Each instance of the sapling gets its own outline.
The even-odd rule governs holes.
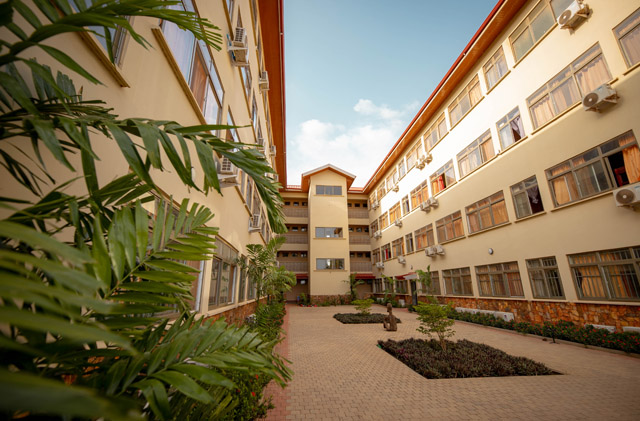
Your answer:
[[[455,321],[448,318],[449,306],[443,306],[436,304],[420,303],[420,304],[414,307],[414,308],[418,314],[418,319],[421,325],[416,329],[420,332],[430,337],[435,336],[438,338],[441,348],[446,351],[446,338],[453,336],[455,333],[451,327]]]
[[[361,300],[355,300],[351,303],[355,305],[356,309],[359,313],[359,314],[366,315],[370,314],[370,309],[374,301],[371,299],[365,299]]]

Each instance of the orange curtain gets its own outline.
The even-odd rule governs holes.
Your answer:
[[[623,149],[623,156],[625,168],[626,173],[630,183],[640,182],[640,151],[637,145]]]

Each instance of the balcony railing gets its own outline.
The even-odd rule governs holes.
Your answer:
[[[349,236],[349,243],[352,244],[370,244],[370,238],[368,234],[360,234],[350,233]]]
[[[286,239],[286,243],[295,244],[308,244],[308,233],[304,232],[306,233],[286,233],[282,234]]]
[[[285,269],[292,272],[309,272],[309,264],[307,260],[300,260],[278,261],[282,267],[283,265]]]
[[[286,217],[298,217],[307,218],[308,216],[308,207],[296,207],[286,206],[284,207],[283,208],[283,212]]]
[[[369,217],[368,213],[368,209],[364,208],[348,208],[348,218],[355,218],[368,219]]]
[[[350,262],[350,268],[351,272],[372,272],[372,264],[370,260],[366,259],[367,260],[359,259],[351,259]]]

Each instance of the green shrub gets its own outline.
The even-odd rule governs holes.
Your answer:
[[[361,314],[368,314],[370,313],[370,309],[373,303],[373,299],[366,299],[362,300],[355,300],[351,303],[355,305],[357,311]]]
[[[455,333],[451,327],[455,322],[447,317],[450,311],[448,306],[441,306],[437,304],[432,304],[422,303],[413,307],[419,316],[418,316],[421,326],[417,328],[418,331],[429,336],[437,336],[440,344],[443,350],[446,350],[447,343],[445,339],[454,335]]]
[[[257,307],[254,320],[250,326],[252,330],[256,332],[266,341],[272,341],[277,339],[282,331],[281,326],[282,326],[285,312],[285,307],[283,302],[272,301],[271,303]]]
[[[569,341],[589,345],[624,351],[630,353],[640,353],[640,334],[630,332],[614,333],[604,329],[597,329],[590,325],[582,327],[568,321],[546,322],[542,324],[523,322],[505,321],[488,314],[475,314],[457,311],[450,309],[448,314],[450,318],[489,326],[512,330],[524,333]]]

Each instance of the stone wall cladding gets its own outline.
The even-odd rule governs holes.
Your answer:
[[[241,326],[249,315],[254,314],[257,305],[257,301],[253,301],[253,302],[239,306],[211,316],[206,318],[207,321],[214,322],[219,319],[224,318],[228,324],[235,324]],[[266,299],[261,299],[262,303],[266,303]]]
[[[476,308],[486,310],[509,312],[513,313],[516,322],[525,321],[535,323],[542,323],[546,321],[556,321],[561,320],[573,322],[577,325],[595,324],[615,326],[618,332],[625,326],[640,326],[640,305],[620,305],[567,302],[534,301],[516,300],[498,300],[483,298],[474,298],[441,296],[437,299],[442,303],[453,303],[454,307]]]

